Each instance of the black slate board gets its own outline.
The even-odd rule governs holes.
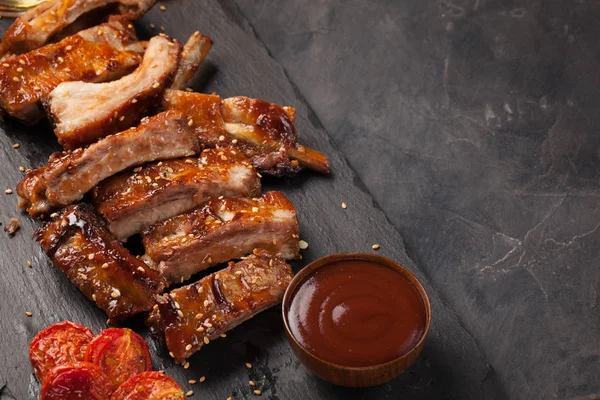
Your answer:
[[[167,27],[167,33],[183,41],[197,29],[213,37],[215,44],[194,88],[208,92],[215,91],[223,96],[246,95],[295,106],[298,114],[297,125],[303,143],[329,154],[333,174],[328,178],[307,173],[287,181],[268,181],[267,188],[277,188],[285,192],[296,206],[301,222],[301,237],[311,245],[296,268],[318,257],[337,251],[369,251],[373,242],[381,245],[380,253],[401,262],[419,276],[431,296],[433,318],[431,330],[423,354],[414,367],[388,385],[362,390],[352,390],[335,387],[315,378],[302,367],[289,350],[282,329],[280,309],[274,308],[253,319],[205,348],[190,359],[190,368],[186,370],[174,364],[161,344],[150,339],[155,369],[163,369],[188,390],[187,380],[206,376],[206,382],[192,386],[195,398],[218,399],[255,397],[247,380],[254,380],[266,398],[284,399],[379,398],[385,399],[406,398],[422,399],[443,398],[502,398],[493,372],[485,362],[476,343],[430,285],[427,279],[406,254],[402,238],[385,217],[340,153],[333,147],[318,120],[289,81],[284,71],[267,53],[233,3],[214,0],[195,3],[182,1],[168,1],[166,13],[155,8],[138,25],[141,37],[150,35],[149,23]],[[50,324],[67,319],[89,326],[97,333],[105,327],[106,316],[91,304],[48,260],[30,237],[38,224],[15,210],[15,194],[0,196],[0,221],[5,224],[10,217],[18,215],[22,227],[12,239],[0,233],[0,267],[4,275],[0,285],[0,339],[0,391],[2,399],[38,398],[39,388],[27,359],[27,347],[34,334]],[[3,121],[0,126],[3,132],[0,136],[1,185],[13,188],[22,176],[17,166],[36,167],[45,163],[49,154],[58,148],[48,126],[29,128],[12,121]],[[254,363],[251,370],[245,369],[244,362]],[[342,200],[349,205],[346,211],[340,207]],[[25,311],[33,311],[33,318],[25,317]],[[4,30],[10,22],[2,20],[1,26]],[[20,149],[12,149],[12,143],[20,143]],[[33,268],[27,268],[26,260],[32,260]]]

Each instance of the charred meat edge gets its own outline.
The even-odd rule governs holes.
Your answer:
[[[264,310],[281,302],[285,291],[292,279],[291,267],[283,260],[263,250],[257,249],[249,256],[237,263],[230,263],[228,267],[212,274],[195,283],[173,290],[167,294],[157,297],[157,305],[147,321],[152,324],[155,331],[164,333],[167,346],[174,358],[181,362],[213,340]]]
[[[325,174],[329,174],[329,165],[327,157],[323,153],[297,143],[297,135],[294,125],[296,115],[293,107],[281,107],[266,101],[239,96],[222,100],[218,96],[174,90],[167,90],[163,98],[163,108],[185,111],[202,144],[208,147],[225,147],[236,148],[249,157],[259,172],[277,176],[293,174],[303,167]]]
[[[58,268],[62,270],[75,285],[90,299],[106,312],[110,320],[117,322],[151,309],[154,303],[154,296],[162,293],[166,285],[162,277],[128,252],[120,243],[113,238],[94,214],[92,208],[86,204],[77,204],[66,208],[52,221],[39,228],[34,235],[44,251]]]

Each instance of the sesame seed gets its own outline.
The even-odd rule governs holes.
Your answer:
[[[160,83],[159,82],[155,82],[152,86],[152,88],[156,88],[155,89],[159,87],[160,85]]]
[[[208,337],[204,336],[203,340],[205,344],[209,344],[210,342],[210,341]]]
[[[248,362],[246,363],[245,364],[246,368],[250,369],[252,368],[252,364]]]
[[[60,63],[64,62],[64,58],[59,56],[58,58],[57,58]]]
[[[7,63],[6,63],[1,64],[5,67],[8,67],[11,66]]]
[[[91,294],[93,295],[91,296],[93,301],[96,301],[96,295],[95,294]]]
[[[198,381],[192,379],[188,381],[188,383],[193,385],[194,384]]]
[[[145,272],[145,269],[144,268],[140,266],[140,267],[137,268],[137,270],[143,273]]]
[[[169,355],[173,358],[175,358],[173,353],[171,352],[169,352]]]
[[[187,397],[191,397],[193,395],[193,391],[191,390],[189,390],[186,394]]]
[[[188,122],[188,126],[192,126],[193,125],[193,121],[191,118]]]
[[[135,104],[139,101],[138,100],[134,98],[134,99],[131,100],[132,105],[133,104]]]
[[[165,31],[165,27],[161,25],[160,28],[161,31]]]
[[[222,135],[220,137],[219,135],[219,140],[222,141],[226,138],[224,137],[226,136]]]
[[[32,312],[28,311],[24,313],[26,314],[25,315],[28,317],[32,317]]]
[[[103,269],[107,269],[109,267],[108,263],[104,263],[101,267]]]
[[[252,212],[258,212],[259,211],[258,207],[252,207]]]
[[[93,254],[89,254],[88,257],[89,260],[93,260],[95,256],[95,254],[91,253]]]
[[[209,322],[205,322],[204,325],[206,328],[212,328],[213,325],[210,323]]]
[[[31,261],[27,260],[27,266],[31,268],[32,266],[32,265]]]
[[[166,6],[162,5],[159,7],[161,11],[166,11]]]
[[[13,193],[12,189],[6,189],[5,192],[7,194],[12,194]]]
[[[255,385],[256,387],[256,383],[254,381],[250,380],[249,383],[249,385],[254,387]]]
[[[203,304],[205,308],[206,307],[209,305],[209,301],[208,300],[204,300]]]
[[[301,249],[307,249],[309,246],[307,242],[303,240],[300,240],[298,243],[298,247]]]
[[[380,247],[380,245],[378,244],[374,244],[373,246],[372,244],[372,249],[374,250],[378,250]]]
[[[188,369],[190,365],[190,364],[187,360],[183,365],[184,369]]]
[[[72,46],[70,45],[69,45],[64,49],[67,51],[68,51],[72,50]]]
[[[200,381],[201,383],[205,381],[206,380],[205,376],[201,376],[199,379],[199,383]]]
[[[19,143],[15,143],[14,145],[13,143],[13,148],[16,149],[17,149],[21,146],[20,145]]]
[[[21,166],[19,166],[19,171],[24,172],[25,171],[25,167]]]
[[[19,62],[21,65],[25,65],[26,64],[24,60],[22,59],[20,59]]]
[[[254,391],[253,390],[254,394],[259,395],[261,395],[262,391],[261,393],[261,390],[257,390],[259,389],[255,390]]]
[[[237,139],[233,139],[232,142],[232,144],[237,144],[238,140]]]
[[[22,72],[23,70],[23,68],[22,67],[18,67],[17,70],[17,72]]]
[[[155,28],[155,25],[152,23],[150,23],[149,26],[152,30],[153,29]]]
[[[344,210],[345,209],[347,208],[347,204],[344,202],[342,202],[341,206]]]
[[[228,400],[233,400],[233,398],[231,396],[226,399]]]
[[[195,315],[196,320],[197,319],[201,319],[203,316],[203,314],[201,313],[199,313]]]
[[[111,293],[111,297],[114,299],[115,299],[119,298],[121,294],[119,290],[118,289],[114,289]]]
[[[200,333],[204,332],[204,328],[201,326],[197,328],[196,331]]]
[[[120,116],[119,119],[119,121],[122,121],[126,118],[124,116]]]
[[[185,349],[187,350],[185,351],[190,351],[192,349],[192,345],[191,344],[187,344],[189,345],[186,345]]]
[[[228,336],[224,333],[223,333],[221,334],[220,335],[221,338],[225,338]]]
[[[181,310],[177,310],[177,313],[179,317],[183,318],[184,316],[183,312]]]

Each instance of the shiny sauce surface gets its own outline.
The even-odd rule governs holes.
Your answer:
[[[288,324],[294,338],[306,349],[323,360],[340,365],[355,367],[369,366],[388,362],[409,352],[418,342],[424,334],[426,322],[425,306],[418,290],[411,281],[399,272],[376,263],[364,260],[348,260],[335,262],[317,269],[306,278],[298,287],[295,292],[287,314]]]

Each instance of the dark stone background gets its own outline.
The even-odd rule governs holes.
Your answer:
[[[274,58],[280,62],[340,149],[392,223],[402,233],[409,255],[423,270],[478,343],[511,399],[571,398],[588,395],[600,399],[600,259],[599,156],[600,134],[600,2],[567,0],[499,1],[343,0],[269,1],[235,0]]]
[[[253,378],[269,399],[558,399],[594,398],[600,394],[600,320],[597,303],[600,280],[596,247],[600,237],[600,211],[595,202],[600,193],[597,127],[600,99],[598,84],[600,7],[589,1],[465,2],[354,0],[335,1],[213,0],[200,1],[168,0],[166,13],[155,8],[138,25],[140,36],[148,38],[150,21],[182,41],[197,28],[216,40],[195,88],[224,95],[249,95],[297,107],[301,141],[326,152],[332,161],[332,178],[306,174],[287,182],[268,181],[267,187],[282,190],[294,201],[300,217],[302,236],[311,244],[301,264],[335,251],[368,250],[373,242],[381,243],[380,253],[398,260],[417,273],[430,294],[433,311],[432,329],[423,353],[414,367],[389,384],[365,390],[349,390],[331,386],[311,376],[291,354],[282,332],[280,310],[273,309],[253,319],[192,357],[189,371],[174,365],[159,342],[150,340],[155,369],[164,369],[187,389],[186,381],[206,374],[207,382],[193,387],[196,399],[255,398],[246,381]],[[26,348],[36,331],[66,318],[100,331],[106,320],[47,259],[30,237],[37,224],[20,214],[22,229],[12,240],[0,231],[0,294],[0,399],[37,398],[39,390],[27,359]],[[36,167],[43,164],[56,145],[47,125],[32,129],[10,121],[0,123],[1,186],[13,187],[22,176],[16,166]],[[0,195],[0,222],[16,215],[14,196]],[[243,363],[252,361],[254,369],[247,372]],[[0,20],[0,32],[11,22]],[[147,337],[139,323],[131,325]],[[24,317],[25,310],[33,311],[33,318]],[[14,142],[22,143],[19,150],[11,149]]]

